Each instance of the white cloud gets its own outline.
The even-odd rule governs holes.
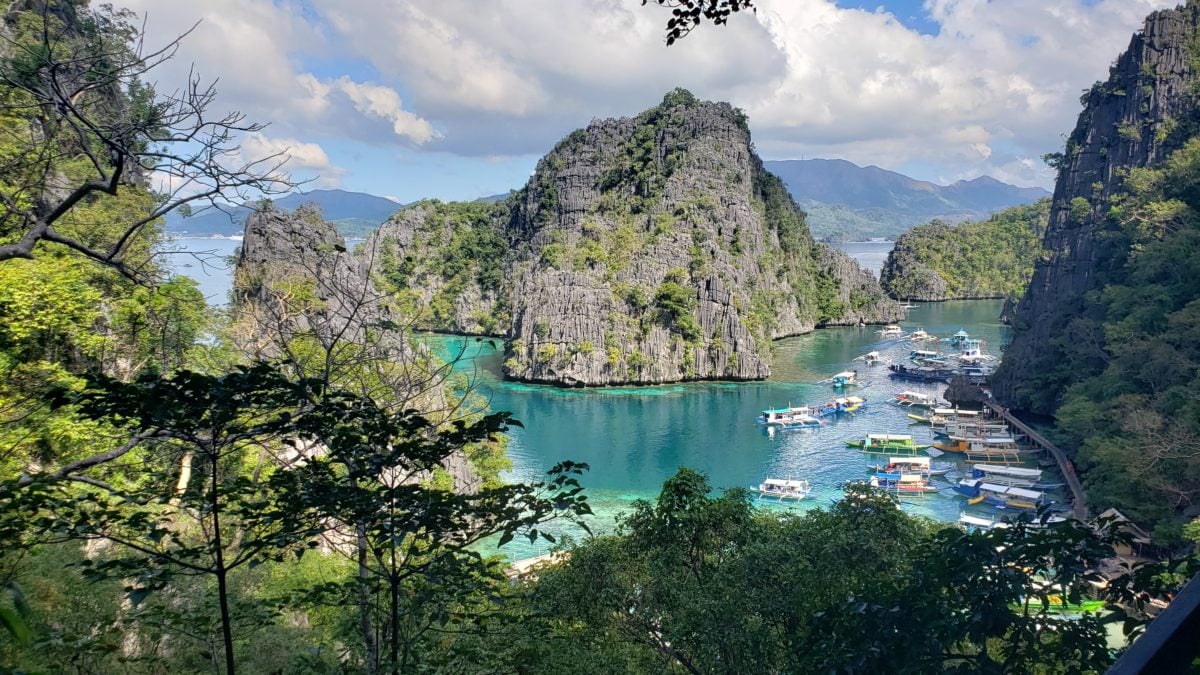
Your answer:
[[[415,143],[422,144],[440,136],[429,122],[405,110],[399,95],[395,90],[387,87],[355,82],[348,77],[342,76],[336,82],[337,88],[350,98],[357,110],[361,113],[384,119],[392,123],[393,130],[396,135],[409,139]]]
[[[274,124],[272,132],[291,139],[339,138],[486,158],[545,152],[562,135],[596,117],[637,114],[675,86],[685,86],[703,98],[728,101],[747,110],[759,152],[771,158],[827,156],[895,168],[914,165],[938,167],[938,176],[971,177],[986,173],[1024,184],[1048,183],[1052,175],[1036,158],[1060,147],[1078,112],[1078,93],[1105,74],[1150,10],[1175,5],[1177,0],[925,0],[926,17],[940,29],[935,36],[918,33],[885,11],[839,8],[833,0],[757,0],[758,13],[735,15],[725,27],[704,26],[673,47],[663,46],[664,10],[629,0],[442,0],[426,3],[357,0],[208,0],[205,4],[127,0],[133,10],[148,12],[152,37],[180,31],[202,16],[205,21],[185,43],[175,78],[195,59],[204,73],[221,76],[221,102]]]
[[[242,142],[240,154],[248,161],[264,161],[276,158],[284,161],[282,168],[290,172],[302,172],[306,175],[313,174],[319,187],[339,187],[346,170],[334,164],[320,144],[305,142],[290,138],[271,138],[259,132],[246,134]]]

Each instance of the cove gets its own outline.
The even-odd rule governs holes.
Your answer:
[[[743,383],[690,383],[653,387],[569,389],[504,381],[500,376],[501,343],[456,336],[430,336],[426,340],[444,356],[466,348],[455,369],[469,374],[493,411],[509,411],[525,426],[511,431],[508,451],[513,464],[507,480],[536,481],[555,463],[567,459],[591,465],[581,480],[596,514],[588,524],[594,532],[610,531],[618,513],[629,510],[636,499],[654,499],[665,479],[683,465],[706,473],[715,489],[756,485],[766,477],[810,479],[816,497],[796,505],[766,507],[799,510],[825,505],[840,497],[843,483],[866,478],[868,464],[887,459],[845,447],[846,440],[860,440],[868,433],[913,433],[920,443],[932,438],[927,428],[909,425],[908,410],[886,402],[903,389],[940,395],[946,385],[926,385],[890,380],[884,366],[867,367],[851,359],[873,349],[900,363],[912,348],[907,340],[881,339],[875,326],[829,328],[775,342],[772,376],[768,381]],[[849,390],[870,402],[864,411],[811,431],[791,431],[769,436],[753,421],[761,409],[789,404],[821,403],[835,395],[831,387],[814,383],[848,367],[856,368],[867,385]],[[919,304],[902,324],[907,329],[920,328],[944,337],[962,328],[986,341],[985,350],[998,357],[1008,329],[997,320],[1003,302],[987,300]],[[956,520],[961,500],[937,494],[903,498],[906,511],[944,521]],[[515,560],[548,552],[549,544],[515,540],[500,551]],[[555,535],[583,533],[551,526],[542,529]]]

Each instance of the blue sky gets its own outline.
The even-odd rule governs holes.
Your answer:
[[[673,48],[662,44],[666,11],[631,0],[208,0],[203,3],[127,0],[124,4],[146,16],[150,42],[165,41],[200,19],[175,61],[159,72],[159,86],[182,79],[193,64],[204,77],[219,78],[220,103],[271,125],[244,145],[247,156],[287,149],[293,173],[316,187],[340,187],[412,201],[420,198],[471,199],[521,187],[539,158],[563,135],[595,118],[632,115],[654,104],[671,88],[682,85],[703,98],[728,101],[747,111],[758,152],[767,159],[838,157],[944,183],[986,174],[1022,185],[1048,185],[1053,178],[1039,157],[1060,147],[1078,112],[1078,93],[1105,72],[1150,10],[1175,4],[1156,0],[757,0],[757,13],[734,16],[727,27],[702,27]]]

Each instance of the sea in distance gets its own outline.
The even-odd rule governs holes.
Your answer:
[[[933,441],[927,427],[910,425],[909,410],[888,401],[904,389],[940,395],[945,385],[927,385],[891,380],[885,366],[867,367],[853,358],[876,349],[895,362],[903,362],[912,348],[908,341],[881,337],[876,326],[822,329],[773,343],[772,377],[762,382],[707,382],[648,387],[569,389],[504,381],[500,374],[502,344],[485,339],[432,335],[422,338],[443,354],[464,354],[455,367],[466,374],[493,411],[510,411],[524,426],[510,431],[508,451],[513,465],[506,478],[525,481],[541,480],[548,469],[564,459],[588,464],[590,469],[580,478],[595,514],[589,523],[592,531],[610,531],[620,513],[629,511],[637,499],[654,499],[665,480],[683,466],[705,472],[715,489],[756,486],[767,477],[810,480],[814,497],[787,506],[764,502],[764,508],[802,510],[827,505],[841,496],[845,482],[867,479],[869,466],[887,459],[884,455],[866,455],[845,445],[870,433],[912,433],[920,444]],[[962,328],[985,341],[985,352],[998,356],[1008,331],[998,320],[1002,301],[953,301],[915,305],[901,325],[945,337]],[[846,369],[858,369],[862,385],[846,390],[869,401],[861,412],[833,420],[819,429],[768,434],[754,419],[766,407],[825,403],[838,394],[830,385],[816,383]],[[192,267],[176,266],[179,272],[196,278],[213,305],[225,302],[231,268],[177,254],[176,262],[191,262]],[[959,498],[939,493],[902,498],[905,510],[947,522],[956,519],[963,504]],[[892,244],[886,241],[842,245],[875,271]],[[227,256],[235,252],[236,240],[175,240],[181,249]],[[512,560],[546,553],[550,545],[517,539],[500,550]],[[551,525],[543,531],[580,537],[581,531]]]

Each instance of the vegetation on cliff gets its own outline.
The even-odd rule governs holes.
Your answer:
[[[802,213],[778,178],[765,171],[752,150],[745,114],[728,105],[698,101],[690,92],[677,88],[658,105],[633,118],[597,121],[568,135],[542,159],[529,183],[500,204],[443,204],[427,201],[398,212],[363,249],[363,257],[376,260],[376,281],[411,310],[420,326],[445,331],[504,335],[506,343],[505,375],[518,379],[576,385],[649,384],[692,379],[759,379],[769,374],[770,340],[828,325],[886,321],[898,318],[896,306],[884,297],[876,282],[847,257],[813,241]]]
[[[1041,251],[1042,241],[1049,217],[1050,201],[1047,197],[1033,204],[1009,208],[985,220],[952,225],[936,220],[908,231],[898,238],[881,271],[881,285],[893,298],[928,301],[980,298],[1016,298],[1024,292]]]

